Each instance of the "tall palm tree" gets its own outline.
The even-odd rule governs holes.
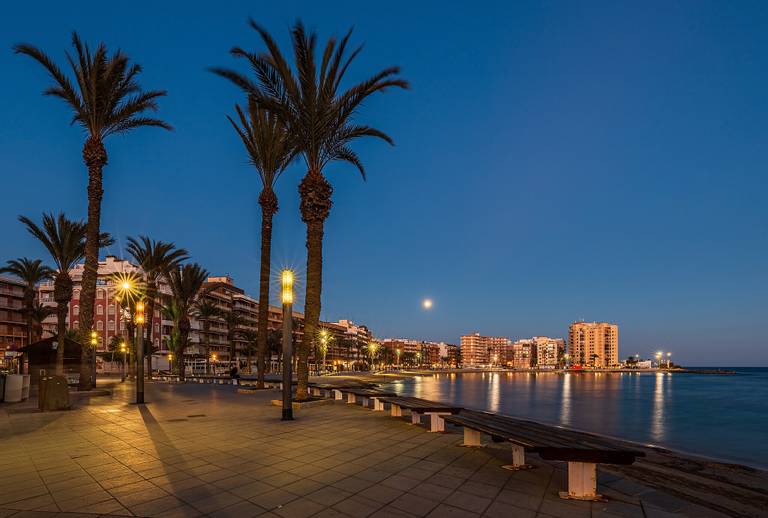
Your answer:
[[[257,328],[258,335],[257,344],[257,388],[264,388],[265,357],[267,349],[267,339],[271,258],[272,220],[274,215],[278,210],[278,200],[273,188],[278,178],[294,157],[294,151],[284,124],[276,115],[258,107],[249,96],[247,117],[238,104],[235,108],[239,119],[239,124],[229,116],[227,117],[244,144],[251,163],[256,169],[262,184],[262,190],[259,197],[259,203],[261,207],[261,250],[258,317]]]
[[[239,335],[245,343],[244,349],[247,357],[247,373],[252,373],[251,359],[254,352],[257,348],[259,332],[247,329],[246,329],[240,331]],[[263,366],[259,371],[259,372],[263,371]],[[262,357],[262,364],[264,361]]]
[[[167,94],[163,90],[143,91],[136,79],[141,70],[139,65],[130,63],[128,56],[119,50],[109,55],[105,43],[100,43],[93,52],[74,32],[71,38],[76,55],[65,54],[72,71],[74,83],[42,49],[29,44],[18,44],[14,46],[15,53],[29,56],[45,68],[53,79],[53,84],[45,90],[43,94],[61,98],[73,111],[72,123],[77,123],[85,129],[87,135],[82,152],[83,159],[88,169],[88,213],[86,231],[85,267],[83,275],[80,308],[80,332],[84,341],[92,328],[100,243],[100,216],[103,191],[102,173],[108,159],[104,141],[108,136],[126,133],[134,129],[147,126],[171,129],[170,125],[161,120],[147,116],[145,112],[158,110],[156,99]],[[80,389],[90,389],[91,377],[80,377]]]
[[[236,343],[235,341],[241,331],[241,327],[245,325],[246,322],[242,315],[234,311],[230,311],[223,314],[223,318],[227,327],[227,339],[230,348],[229,361],[231,367],[235,360],[236,348]]]
[[[166,337],[165,343],[167,348],[172,354],[176,355],[179,348],[180,338],[179,327],[179,323],[181,316],[179,309],[173,297],[171,297],[166,305],[161,305],[161,312],[165,318],[173,322],[173,327],[170,336]],[[171,360],[171,373],[173,373],[173,363]]]
[[[128,252],[138,264],[144,273],[146,304],[146,313],[149,317],[146,334],[147,353],[147,377],[151,377],[152,340],[155,308],[158,295],[158,280],[162,277],[166,277],[171,270],[177,268],[184,260],[188,259],[188,252],[182,248],[177,249],[174,243],[152,240],[145,236],[139,236],[138,239],[129,236],[127,248]]]
[[[184,353],[188,343],[190,328],[190,316],[195,304],[204,294],[203,286],[208,276],[208,272],[197,263],[188,263],[172,270],[168,276],[168,280],[172,293],[173,300],[178,314],[179,343],[177,349],[180,381],[184,381]]]
[[[51,278],[55,272],[49,267],[43,264],[42,260],[38,259],[32,260],[25,257],[12,260],[8,260],[5,267],[0,267],[0,273],[10,274],[18,278],[24,283],[23,302],[23,312],[27,326],[28,334],[28,344],[33,343],[33,324],[34,303],[37,297],[37,285],[41,282]]]
[[[308,357],[317,333],[321,307],[322,275],[322,246],[325,221],[330,212],[332,187],[324,175],[324,168],[332,161],[345,161],[355,166],[365,179],[363,163],[349,145],[360,137],[375,137],[392,144],[391,138],[383,132],[368,126],[355,124],[353,119],[362,102],[372,94],[392,88],[408,88],[408,83],[399,77],[399,67],[387,68],[346,90],[339,89],[350,64],[361,51],[361,46],[346,54],[351,29],[338,43],[333,37],[326,44],[318,65],[316,54],[317,35],[313,32],[308,34],[300,20],[291,30],[295,68],[295,73],[268,32],[251,20],[250,25],[258,32],[267,48],[264,53],[251,53],[237,47],[230,50],[233,56],[247,60],[256,77],[255,81],[236,71],[218,68],[212,71],[230,80],[245,91],[259,107],[277,115],[287,126],[294,148],[305,160],[307,171],[299,186],[301,216],[307,227],[307,254],[304,337],[298,348],[298,374],[297,399],[302,400],[308,398]]]
[[[31,327],[31,334],[30,343],[34,343],[38,341],[42,338],[43,328],[43,321],[50,315],[55,313],[54,309],[48,306],[46,306],[35,300],[31,309],[29,312]]]
[[[52,214],[42,214],[42,228],[25,216],[20,216],[19,220],[33,236],[37,238],[49,252],[57,270],[54,280],[54,299],[57,304],[57,334],[60,343],[57,349],[56,374],[63,374],[64,346],[63,338],[67,330],[66,325],[66,319],[68,312],[68,306],[73,294],[73,284],[69,271],[84,257],[85,248],[86,225],[81,221],[68,220],[62,212],[57,217]],[[113,242],[108,234],[101,233],[100,246],[107,246]],[[87,347],[83,347],[84,355],[87,359]],[[81,364],[81,378],[84,371]]]
[[[213,302],[205,298],[199,298],[192,309],[192,315],[197,319],[202,322],[203,328],[203,335],[201,343],[205,351],[206,358],[205,363],[205,371],[208,375],[210,368],[210,325],[212,320],[222,316],[222,312],[218,306]]]

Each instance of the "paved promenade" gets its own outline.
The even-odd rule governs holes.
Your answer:
[[[67,516],[122,515],[174,517],[388,517],[597,517],[601,516],[658,517],[681,515],[702,517],[722,515],[601,471],[600,491],[611,499],[605,503],[562,501],[556,491],[565,487],[564,465],[541,462],[534,454],[528,458],[538,469],[515,473],[499,468],[512,457],[508,444],[492,444],[480,449],[459,448],[461,437],[455,433],[433,434],[404,420],[339,402],[301,411],[294,422],[279,422],[280,409],[266,403],[280,394],[275,391],[238,395],[232,386],[147,384],[147,406],[129,405],[128,386],[117,386],[113,397],[99,397],[73,411],[42,414],[22,411],[19,407],[0,405],[0,518]]]

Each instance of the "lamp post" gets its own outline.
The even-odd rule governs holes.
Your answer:
[[[294,276],[292,270],[284,269],[281,274],[283,321],[283,334],[282,338],[283,358],[283,385],[282,420],[293,420],[292,407],[292,318],[293,286]]]
[[[172,377],[173,373],[173,354],[174,353],[170,352],[167,354],[167,358],[169,365],[169,371]]]
[[[144,351],[143,336],[144,312],[144,305],[143,301],[138,301],[136,304],[136,311],[135,318],[137,326],[137,337],[136,341],[137,361],[136,399],[137,404],[144,404]]]
[[[92,329],[90,336],[90,344],[92,349],[92,353],[94,364],[91,371],[92,379],[92,385],[94,389],[96,388],[95,383],[95,358],[98,342],[98,335],[96,331]]]

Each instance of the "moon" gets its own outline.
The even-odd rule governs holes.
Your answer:
[[[422,301],[422,307],[427,310],[431,309],[433,305],[433,303],[432,299],[428,298],[427,298]]]

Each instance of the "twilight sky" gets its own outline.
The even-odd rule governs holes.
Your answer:
[[[574,319],[613,321],[620,325],[620,356],[670,349],[675,360],[692,365],[768,365],[768,340],[764,331],[768,313],[768,175],[768,3],[640,2],[633,7],[624,2],[392,2],[385,4],[327,2],[219,2],[79,2],[77,8],[62,2],[15,2],[5,6],[0,22],[0,261],[23,255],[44,258],[44,252],[16,221],[16,215],[63,209],[69,216],[86,217],[86,171],[81,160],[82,130],[68,126],[70,114],[60,101],[40,95],[49,80],[38,64],[9,50],[15,42],[38,44],[62,65],[73,28],[92,45],[103,39],[112,50],[119,46],[144,67],[142,86],[169,90],[158,114],[177,128],[172,134],[151,128],[109,139],[102,226],[124,243],[125,236],[143,233],[184,246],[213,274],[230,274],[249,294],[258,295],[258,180],[225,116],[242,97],[236,89],[205,70],[210,66],[243,66],[227,54],[232,45],[261,50],[260,40],[245,22],[252,15],[286,46],[288,26],[299,16],[324,39],[355,25],[354,41],[366,46],[347,77],[358,81],[388,65],[399,64],[413,89],[376,96],[361,110],[358,120],[389,132],[397,146],[362,141],[355,147],[369,169],[366,183],[346,164],[326,168],[335,189],[333,211],[326,225],[323,319],[349,318],[369,325],[378,337],[398,336],[457,342],[461,334],[475,332],[516,338],[537,335],[563,336]],[[305,267],[304,228],[299,216],[296,185],[304,171],[299,162],[280,180],[272,265]],[[435,300],[430,312],[420,308],[424,297]]]

